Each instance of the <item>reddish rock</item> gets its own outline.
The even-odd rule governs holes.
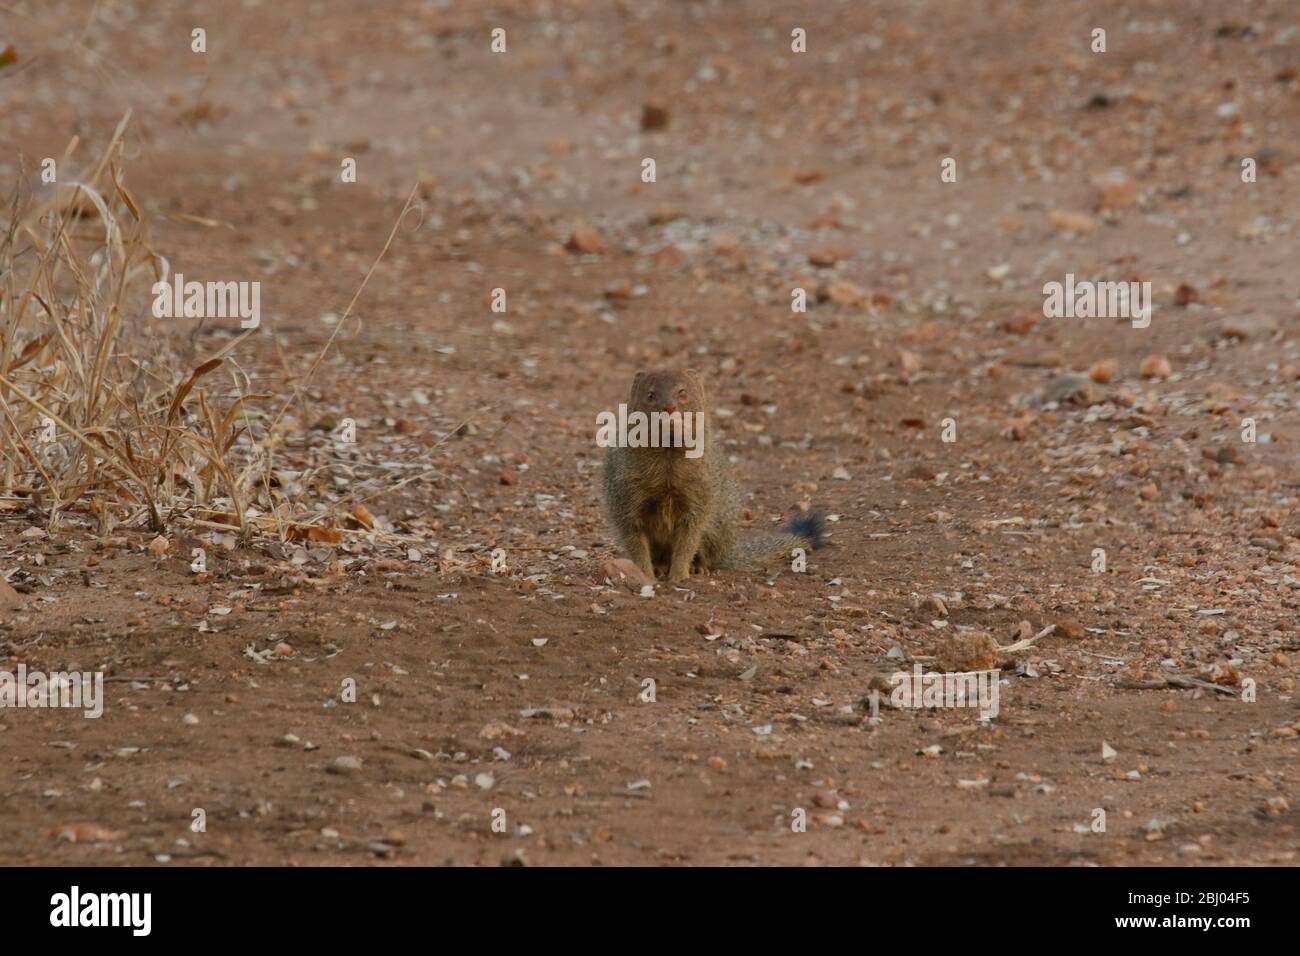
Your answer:
[[[653,579],[646,576],[632,561],[623,558],[609,559],[600,565],[596,581],[601,582],[621,583],[630,590],[639,592],[645,585],[654,583]]]

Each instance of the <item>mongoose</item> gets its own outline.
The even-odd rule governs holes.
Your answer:
[[[713,446],[709,416],[710,409],[703,380],[696,370],[639,371],[634,378],[627,403],[629,411],[693,414],[703,412],[702,454],[691,458],[684,447],[608,447],[602,482],[608,515],[623,551],[649,578],[663,572],[672,583],[685,580],[693,570],[759,570],[789,558],[794,547],[809,549],[823,545],[823,518],[815,513],[794,518],[784,531],[737,540],[741,498],[722,451]]]

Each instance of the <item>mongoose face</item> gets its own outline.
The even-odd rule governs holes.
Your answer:
[[[628,406],[630,411],[641,411],[648,415],[655,412],[671,413],[678,412],[683,414],[708,411],[707,401],[702,378],[695,369],[680,370],[669,369],[646,372],[642,370],[636,374],[629,397]]]

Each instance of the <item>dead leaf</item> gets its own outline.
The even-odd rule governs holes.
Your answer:
[[[369,530],[374,528],[375,520],[373,515],[364,504],[357,504],[352,513],[352,517],[365,528]]]
[[[78,823],[54,827],[47,831],[48,837],[61,841],[75,843],[117,841],[126,837],[126,831],[114,831],[99,825],[87,823]]]

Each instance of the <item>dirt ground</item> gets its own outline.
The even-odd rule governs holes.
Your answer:
[[[349,417],[358,437],[312,476],[320,499],[370,479],[387,489],[367,504],[389,536],[302,547],[175,522],[162,558],[139,526],[102,537],[73,511],[53,529],[14,495],[0,515],[0,572],[18,593],[0,611],[4,668],[101,670],[109,677],[102,719],[56,710],[0,710],[0,841],[6,864],[1294,865],[1300,852],[1300,614],[1300,287],[1296,273],[1300,169],[1300,13],[1293,0],[764,2],[522,2],[235,0],[174,4],[0,0],[0,39],[18,58],[0,71],[0,182],[40,185],[39,162],[81,137],[73,168],[131,111],[125,175],[172,267],[190,277],[261,281],[263,324],[234,354],[259,389],[280,396],[302,384],[279,451],[289,469]],[[643,595],[597,578],[615,548],[602,512],[594,416],[622,401],[638,367],[694,365],[710,380],[717,431],[745,492],[747,527],[763,530],[805,506],[830,513],[830,547],[811,553],[806,573],[719,573]],[[983,723],[974,709],[866,709],[872,685],[988,634],[1000,647],[1052,628],[1024,650],[1003,653],[1000,714]],[[1067,277],[1151,282],[1152,322],[1044,317],[1044,284]],[[197,359],[231,340],[230,323],[152,320],[143,289],[138,317]],[[416,200],[317,371],[305,378],[416,188]],[[209,574],[189,570],[194,546],[210,551]],[[191,52],[193,28],[207,29],[207,53]]]

